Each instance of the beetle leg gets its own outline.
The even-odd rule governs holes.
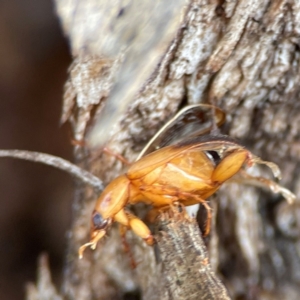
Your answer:
[[[144,191],[150,191],[157,194],[164,195],[171,199],[172,203],[176,201],[182,202],[180,201],[182,201],[185,206],[194,204],[199,203],[203,205],[206,208],[207,212],[207,220],[205,228],[204,236],[208,235],[210,231],[211,225],[210,226],[212,216],[211,211],[211,209],[207,202],[199,196],[192,193],[185,192],[181,192],[180,190],[170,187],[169,188],[164,186],[143,186],[139,188]],[[157,214],[157,212],[152,210],[149,214],[153,221],[153,214],[155,218]],[[190,200],[192,202],[189,204]]]
[[[209,234],[211,227],[211,221],[212,217],[211,208],[206,200],[203,199],[199,196],[195,194],[184,192],[179,192],[178,195],[179,199],[181,199],[183,200],[188,198],[193,200],[193,203],[191,204],[195,204],[195,202],[199,202],[198,203],[203,205],[205,208],[207,212],[207,218],[205,226],[205,231],[203,235],[206,236]],[[182,203],[185,204],[187,203]]]
[[[130,251],[130,247],[128,243],[127,244],[126,235],[127,230],[128,232],[128,227],[124,225],[120,224],[119,227],[119,231],[121,238],[124,249],[124,251],[129,253]]]
[[[239,171],[243,165],[247,160],[249,153],[247,150],[243,149],[239,149],[229,154],[224,158],[219,163],[214,170],[210,180],[215,181],[221,183],[225,182],[227,180]]]
[[[132,269],[135,269],[137,267],[137,263],[135,262],[134,257],[129,244],[128,243],[126,239],[126,233],[128,229],[128,227],[124,225],[120,224],[119,226],[119,230],[122,242],[123,247],[125,252],[128,254],[130,261]]]
[[[249,174],[245,171],[241,170],[236,177],[232,178],[229,182],[242,182],[242,183],[269,189],[274,193],[280,193],[286,200],[289,204],[295,203],[294,202],[296,198],[296,197],[292,192],[273,181],[269,179],[263,177],[259,177],[253,176]]]
[[[115,215],[114,219],[121,224],[129,228],[137,235],[144,239],[147,244],[149,245],[153,245],[154,243],[154,239],[152,234],[150,230],[145,223],[134,215],[123,209],[122,209]]]
[[[91,160],[92,162],[100,157],[101,154],[104,153],[114,157],[123,163],[124,165],[129,166],[131,164],[125,157],[118,153],[116,153],[111,150],[107,147],[105,147],[93,152]]]
[[[116,153],[112,152],[109,148],[105,147],[103,148],[103,152],[109,155],[113,156],[119,160],[124,164],[128,166],[131,164],[125,157],[118,153]]]
[[[210,233],[211,225],[212,214],[211,213],[211,208],[206,201],[204,201],[200,203],[206,208],[207,213],[207,217],[206,221],[205,228],[204,236],[206,236]]]
[[[143,190],[144,191],[150,191],[157,194],[164,195],[173,200],[171,204],[175,202],[176,201],[182,202],[185,206],[194,204],[199,203],[203,205],[206,208],[207,212],[207,219],[205,229],[204,236],[207,236],[209,234],[211,226],[211,217],[212,219],[211,209],[209,205],[206,200],[202,199],[199,195],[196,195],[192,193],[185,192],[181,192],[180,190],[170,187],[169,188],[164,186],[143,186],[139,188]],[[156,209],[152,210],[147,214],[152,218],[152,221],[157,215],[159,211],[159,208],[154,208]]]
[[[265,165],[269,167],[273,173],[273,174],[276,178],[280,180],[281,178],[281,172],[279,168],[275,163],[267,161],[265,161],[256,156],[252,154],[251,153],[251,158],[248,163],[250,167],[254,164],[261,164]]]
[[[135,234],[143,238],[148,245],[153,245],[154,243],[154,238],[150,230],[144,222],[132,214],[129,214],[128,212],[129,221],[131,229],[133,230]]]
[[[174,210],[181,212],[184,206],[183,204],[176,200],[173,201],[173,202],[165,206],[159,207],[154,207],[147,213],[146,218],[148,222],[153,223],[158,216],[159,215],[167,210],[171,209],[170,208],[170,207]]]

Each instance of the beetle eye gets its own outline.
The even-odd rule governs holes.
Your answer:
[[[216,167],[219,164],[222,158],[220,156],[218,152],[214,151],[205,151],[205,152],[207,156],[215,165]]]
[[[99,214],[96,210],[95,212],[94,210],[92,218],[93,225],[95,229],[101,229],[105,228],[108,222],[108,220],[104,219],[103,218],[100,213]]]

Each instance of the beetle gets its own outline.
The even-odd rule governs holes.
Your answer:
[[[126,172],[109,183],[100,196],[96,203],[91,220],[91,240],[79,248],[79,256],[82,257],[84,250],[88,247],[95,249],[98,242],[105,236],[111,225],[115,222],[119,223],[124,230],[131,229],[135,234],[143,239],[149,245],[153,245],[154,237],[146,224],[128,210],[126,206],[141,202],[151,205],[154,211],[163,210],[176,203],[180,203],[185,206],[203,204],[207,211],[207,223],[205,235],[209,234],[211,213],[207,198],[216,192],[223,183],[240,173],[242,177],[256,185],[266,186],[276,193],[280,193],[290,202],[294,201],[295,195],[288,190],[265,178],[253,177],[243,171],[243,167],[255,164],[266,164],[273,172],[275,177],[280,178],[280,170],[274,163],[261,160],[230,137],[222,135],[199,135],[199,133],[209,131],[214,125],[210,124],[200,130],[191,125],[191,133],[183,140],[177,139],[177,135],[170,134],[179,130],[178,123],[182,125],[187,118],[187,123],[197,123],[197,118],[201,119],[199,115],[192,122],[187,116],[191,113],[195,116],[197,110],[205,108],[207,110],[212,106],[203,104],[188,107],[181,111],[159,131],[141,153],[136,162],[131,165]],[[215,108],[216,114],[215,124],[219,125],[223,123],[225,118],[219,109]],[[158,144],[163,144],[162,148],[156,150]]]

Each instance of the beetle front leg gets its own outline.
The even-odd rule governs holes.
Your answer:
[[[130,229],[138,236],[139,236],[146,241],[145,242],[149,245],[153,245],[154,243],[154,238],[150,230],[144,222],[134,215],[123,209],[122,209],[115,215],[114,220]]]
[[[126,239],[126,232],[128,231],[128,227],[124,225],[120,224],[119,227],[120,234],[122,242],[122,243],[124,250],[128,255],[130,260],[132,270],[133,268],[134,270],[137,266],[137,264],[135,260],[129,244],[128,243]]]
[[[203,235],[203,236],[207,236],[210,232],[211,226],[211,221],[212,217],[211,208],[206,200],[203,199],[199,196],[191,193],[185,192],[180,192],[179,191],[178,196],[180,199],[184,199],[189,198],[187,199],[192,199],[192,203],[190,204],[198,204],[196,203],[202,204],[205,208],[207,212],[207,218],[205,226],[205,231]],[[181,203],[187,206],[189,205],[189,201],[186,201]]]
[[[123,246],[125,252],[130,252],[130,247],[126,240],[126,234],[128,230],[128,227],[122,224],[120,224],[119,227],[119,231],[121,238]]]

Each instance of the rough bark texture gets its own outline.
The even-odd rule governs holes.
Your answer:
[[[240,140],[252,153],[279,164],[283,173],[282,184],[293,190],[300,200],[299,179],[299,126],[300,112],[298,103],[300,67],[300,6],[299,1],[269,1],[265,0],[217,1],[192,0],[187,8],[186,16],[166,51],[161,53],[162,57],[159,65],[153,65],[153,74],[144,84],[142,89],[135,85],[136,94],[126,112],[119,116],[121,120],[110,133],[106,146],[133,161],[138,152],[164,122],[173,115],[181,105],[188,103],[213,103],[227,112],[227,123],[222,131]],[[300,280],[299,234],[300,216],[299,200],[292,206],[268,193],[256,188],[239,184],[228,184],[222,188],[215,200],[215,222],[208,245],[212,269],[218,274],[227,288],[232,299],[298,299]],[[158,244],[161,252],[162,264],[158,262],[153,249],[129,234],[129,239],[135,259],[139,264],[135,270],[130,269],[130,260],[123,250],[118,233],[114,230],[95,252],[86,252],[83,261],[77,258],[77,248],[88,239],[89,219],[96,197],[90,190],[77,192],[74,206],[73,225],[70,230],[69,243],[62,294],[68,299],[122,299],[139,291],[143,299],[180,299],[175,292],[178,287],[167,275],[173,267],[168,264],[162,267],[169,258],[163,254],[168,241],[172,243],[175,231],[168,232],[171,226],[163,225],[168,234],[162,234],[162,239],[166,238],[166,245]],[[86,129],[92,129],[94,122],[91,112],[96,111],[94,118],[101,118],[101,110],[112,86],[113,75],[118,67],[120,58],[104,57],[97,47],[89,52],[89,40],[85,40],[73,53],[77,71],[72,66],[65,96],[63,120],[71,119],[76,140],[86,139],[87,143],[98,133],[93,130],[88,136]],[[123,165],[114,158],[86,146],[76,145],[75,153],[80,163],[107,183],[122,171]],[[76,14],[78,21],[97,16],[97,6],[91,11],[84,8],[83,2],[93,6],[93,1],[71,1],[57,0],[57,8],[67,35],[71,35],[71,46],[77,34],[76,30],[71,32],[72,24],[69,19],[78,3],[82,4]],[[269,176],[264,169],[256,168],[253,173]],[[194,224],[191,229],[191,236],[197,234]],[[80,34],[85,30],[86,23],[82,22]],[[175,244],[170,245],[170,253],[176,250]],[[179,219],[175,226],[186,226]],[[212,296],[204,299],[222,299]],[[171,292],[167,292],[166,281]],[[194,295],[184,299],[193,299]],[[88,94],[81,93],[84,89]]]
[[[179,213],[176,208],[172,208],[167,212],[161,214],[158,221],[158,246],[162,264],[163,284],[161,284],[162,289],[168,296],[164,299],[213,299],[226,300],[230,299],[225,288],[212,270],[210,265],[208,256],[205,245],[201,237],[201,233],[198,225],[195,219],[190,219],[185,212]],[[163,300],[163,297],[158,298]]]

